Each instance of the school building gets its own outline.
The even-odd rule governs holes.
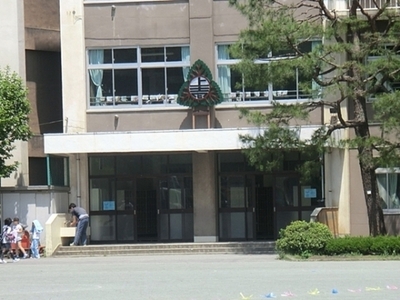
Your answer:
[[[331,147],[326,152],[320,178],[311,184],[301,185],[296,168],[304,158],[297,152],[287,152],[279,170],[273,173],[263,173],[248,165],[242,153],[241,134],[257,134],[260,130],[239,117],[238,108],[245,107],[254,110],[269,111],[273,100],[288,103],[310,99],[295,80],[278,86],[266,83],[264,90],[236,86],[243,76],[231,67],[239,61],[229,56],[228,47],[236,41],[240,30],[247,26],[246,20],[225,0],[118,0],[59,0],[59,22],[61,81],[60,129],[45,133],[42,141],[43,155],[38,162],[46,172],[47,187],[60,186],[68,189],[67,198],[54,212],[66,212],[64,202],[74,202],[87,209],[90,216],[91,243],[189,242],[248,241],[277,239],[279,230],[294,220],[310,220],[311,213],[318,207],[337,207],[337,234],[368,235],[368,221],[356,151]],[[190,67],[199,59],[208,66],[223,95],[223,102],[202,112],[177,104],[178,93],[188,74]],[[307,138],[322,125],[330,123],[335,116],[330,110],[314,110],[309,120],[298,128],[300,138]],[[397,193],[398,174],[381,167],[378,171],[381,178],[382,194]],[[388,201],[385,213],[390,224],[391,218],[397,214],[398,202]],[[345,0],[330,1],[331,9],[346,10]],[[336,133],[338,138],[348,136],[351,132],[341,131]],[[306,45],[309,49],[322,41],[315,40]],[[51,106],[38,108],[51,113]],[[300,76],[299,70],[293,70],[296,76]]]

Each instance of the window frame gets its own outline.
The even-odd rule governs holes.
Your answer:
[[[311,97],[299,97],[300,93],[299,84],[299,70],[300,69],[296,68],[295,77],[296,91],[296,95],[294,99],[290,97],[286,98],[279,97],[278,95],[281,90],[274,91],[273,84],[268,82],[268,90],[264,91],[258,91],[258,93],[264,92],[263,93],[267,92],[267,96],[263,96],[267,99],[261,100],[250,100],[246,100],[246,92],[244,84],[242,86],[241,95],[234,100],[231,98],[224,98],[222,105],[227,105],[228,103],[237,102],[244,105],[269,104],[273,101],[283,101],[287,103],[292,102],[300,102],[309,101]],[[219,59],[219,46],[228,45],[228,46],[234,44],[235,42],[226,42],[222,43],[215,43],[215,53],[216,61],[215,72],[218,84],[220,84],[218,67],[222,66],[231,66],[236,64],[240,62],[240,59]],[[253,62],[256,64],[268,64],[274,61],[284,59],[293,58],[293,56],[274,56],[270,52],[267,57],[263,59],[258,59]],[[320,40],[310,41],[311,42],[320,42]],[[285,95],[284,91],[282,89],[282,95]],[[233,93],[231,90],[231,97]],[[312,84],[312,80],[310,83]]]
[[[173,68],[190,68],[190,45],[186,44],[178,45],[146,46],[118,47],[91,47],[86,49],[86,61],[87,93],[86,93],[88,109],[116,109],[117,107],[124,108],[147,108],[164,107],[179,107],[176,101],[177,94],[168,94],[168,69]],[[142,71],[145,69],[163,69],[164,77],[164,93],[153,96],[161,96],[156,100],[162,100],[158,103],[154,104],[149,99],[148,103],[144,103],[144,98],[143,89],[143,82]],[[131,99],[127,101],[118,101],[116,97],[132,97],[131,95],[121,96],[116,95],[115,70],[136,70],[137,86],[137,95],[133,95],[137,98],[137,104]],[[99,101],[96,96],[91,97],[90,92],[92,83],[89,70],[101,70],[111,70],[112,76],[112,96],[110,96],[113,102],[107,102],[103,95]],[[89,64],[89,54],[91,50],[111,50],[111,63],[93,64]],[[148,48],[162,48],[164,52],[164,57],[163,61],[155,62],[142,62],[142,55],[141,50]],[[124,63],[115,63],[114,54],[114,50],[119,50],[121,49],[136,49],[136,62]],[[167,61],[167,48],[176,48],[188,48],[188,56],[180,61]],[[183,79],[182,84],[187,80],[181,74]],[[91,101],[94,97],[95,102]]]

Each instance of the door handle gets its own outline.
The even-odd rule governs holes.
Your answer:
[[[160,214],[160,210],[158,208],[157,212],[158,216]]]
[[[255,207],[253,207],[253,213],[255,213]]]
[[[134,215],[136,215],[136,210],[134,210]]]

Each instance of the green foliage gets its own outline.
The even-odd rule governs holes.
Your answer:
[[[327,243],[334,237],[327,226],[321,223],[301,221],[294,221],[285,228],[279,231],[280,238],[276,241],[276,246],[279,253],[298,255],[305,257],[315,254],[319,254],[324,250]]]
[[[277,2],[272,0],[229,0],[230,4],[236,8],[247,18],[249,27],[241,32],[238,42],[230,48],[230,55],[242,61],[233,68],[243,74],[245,87],[251,86],[261,90],[266,88],[269,84],[281,86],[288,82],[298,82],[303,91],[310,95],[308,101],[280,105],[274,102],[272,109],[265,113],[250,111],[241,114],[261,129],[258,135],[241,136],[249,161],[260,170],[273,170],[279,163],[270,161],[270,158],[282,159],[282,151],[297,149],[304,153],[312,154],[310,163],[304,164],[297,169],[307,178],[314,177],[326,146],[353,148],[357,150],[364,184],[370,190],[377,190],[374,171],[377,167],[400,166],[400,119],[398,115],[400,92],[394,92],[394,83],[400,82],[400,58],[399,54],[400,14],[398,10],[388,7],[390,2],[374,2],[374,9],[364,9],[362,1],[348,1],[349,9],[337,13],[322,1],[310,1],[306,0]],[[298,132],[304,124],[310,124],[308,114],[317,108],[335,109],[338,121],[326,124],[309,139],[305,141],[300,140]],[[370,223],[370,233],[374,235],[385,234],[385,229],[378,196],[375,192],[367,202]],[[331,137],[332,132],[343,129],[354,129],[355,134],[348,134],[352,138],[338,141]],[[381,135],[372,135],[368,126],[380,123]],[[376,114],[372,119],[368,101],[375,100],[374,107]],[[255,60],[268,61],[267,65],[258,63]],[[311,42],[312,48],[306,45]]]
[[[31,135],[28,123],[28,115],[30,111],[30,106],[27,97],[27,91],[21,79],[16,73],[12,72],[8,69],[0,70],[0,177],[7,177],[18,167],[18,162],[8,164],[7,160],[12,158],[12,151],[15,147],[13,143],[14,141],[19,140],[26,141]]]
[[[390,236],[364,237],[353,237],[345,236],[347,237],[333,239],[327,242],[324,253],[327,255],[347,255],[351,254],[368,255],[396,255],[400,254],[400,237]]]
[[[179,91],[177,100],[178,104],[194,108],[208,107],[213,106],[222,102],[223,100],[223,96],[219,86],[212,78],[212,74],[210,70],[206,64],[202,60],[197,60],[191,67],[188,73],[187,81],[183,83]],[[206,78],[210,85],[210,90],[204,98],[200,99],[193,97],[189,90],[190,81],[195,78],[200,76]]]

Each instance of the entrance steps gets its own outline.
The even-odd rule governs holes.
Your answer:
[[[275,245],[275,241],[265,241],[261,242],[229,242],[207,243],[175,243],[143,244],[124,244],[102,245],[89,245],[84,247],[78,246],[60,246],[53,255],[55,257],[88,256],[104,256],[127,255],[160,255],[193,254],[276,254]]]

